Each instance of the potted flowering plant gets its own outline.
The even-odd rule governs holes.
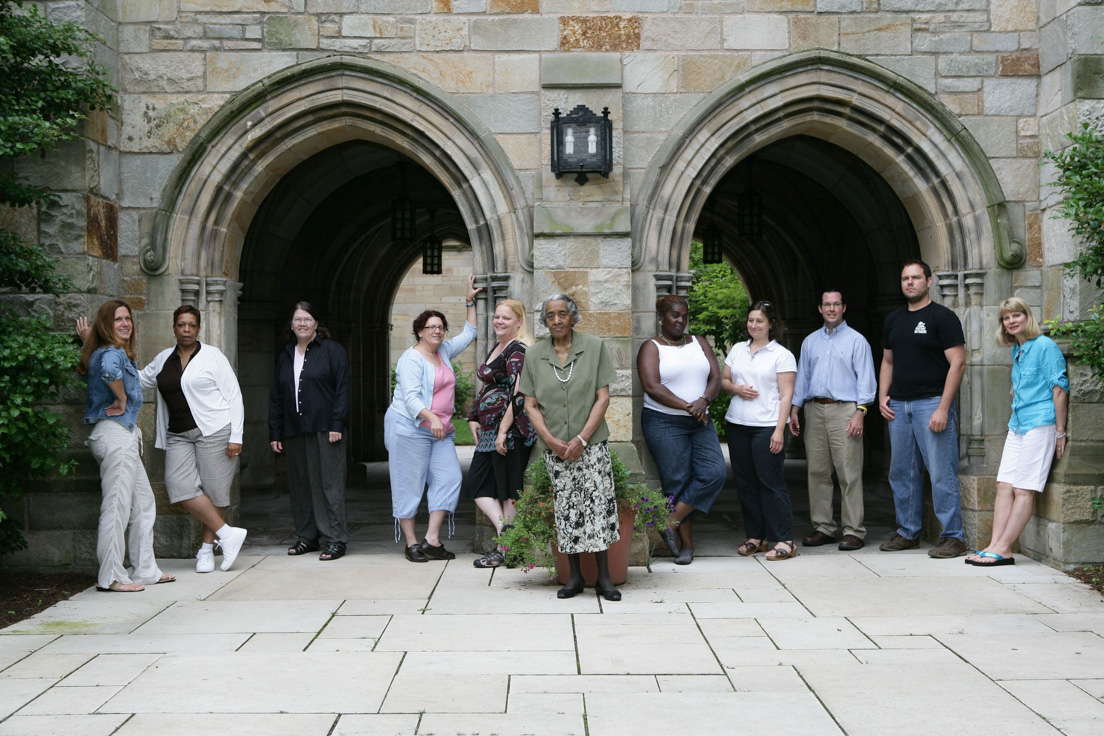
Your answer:
[[[527,472],[527,484],[516,503],[517,514],[512,526],[506,528],[495,540],[510,566],[520,567],[527,572],[539,566],[546,568],[550,575],[555,575],[558,552],[554,516],[554,503],[550,480],[544,459],[540,458],[531,464]],[[631,483],[629,470],[616,454],[611,451],[612,472],[621,526],[621,540],[610,547],[610,569],[614,584],[623,583],[627,572],[629,552],[632,541],[645,535],[648,529],[662,529],[671,510],[669,499],[643,482]],[[584,577],[588,577],[585,562],[593,556],[583,555]],[[647,557],[650,564],[650,551]]]

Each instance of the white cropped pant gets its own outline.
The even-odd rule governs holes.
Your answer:
[[[98,528],[97,555],[99,566],[97,585],[107,589],[113,582],[149,584],[157,583],[162,575],[155,559],[153,548],[153,527],[156,516],[155,499],[140,455],[141,433],[138,429],[128,430],[115,420],[103,419],[96,423],[87,444],[100,467],[102,499]],[[132,571],[128,572],[123,563],[128,543]]]

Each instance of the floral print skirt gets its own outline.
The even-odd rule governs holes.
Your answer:
[[[618,517],[609,448],[606,441],[587,446],[577,461],[563,461],[548,449],[544,455],[553,490],[556,528],[560,552],[567,554],[602,552],[619,539]]]

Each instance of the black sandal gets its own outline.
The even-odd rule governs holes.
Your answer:
[[[504,564],[505,560],[504,555],[499,551],[494,551],[481,558],[473,561],[473,566],[480,569],[495,568]]]
[[[324,561],[329,561],[338,559],[344,556],[346,552],[346,545],[342,543],[330,542],[325,551],[319,556],[319,560]]]
[[[296,544],[288,549],[287,554],[290,556],[296,556],[319,550],[320,548],[317,543],[313,543],[309,544],[299,539]]]

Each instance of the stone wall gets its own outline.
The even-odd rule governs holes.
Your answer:
[[[141,264],[138,254],[160,236],[153,228],[169,182],[215,142],[195,137],[216,114],[233,106],[239,92],[275,73],[324,57],[343,55],[384,62],[413,75],[409,89],[457,108],[502,151],[532,233],[516,265],[507,258],[480,276],[497,280],[495,296],[514,295],[533,305],[553,290],[573,294],[586,314],[581,329],[606,338],[619,373],[609,416],[615,442],[639,442],[632,427],[634,342],[655,329],[650,310],[657,291],[685,289],[685,256],[658,275],[654,264],[633,258],[641,247],[678,252],[680,241],[645,243],[636,223],[650,206],[642,194],[685,119],[740,92],[736,79],[816,48],[850,56],[889,70],[882,83],[855,75],[852,89],[825,83],[823,98],[844,107],[862,97],[896,107],[895,89],[913,85],[948,117],[915,123],[979,148],[985,171],[956,170],[946,185],[989,176],[1003,198],[991,214],[998,235],[1023,246],[1026,264],[1002,269],[992,243],[967,227],[960,241],[939,247],[929,233],[944,223],[917,205],[923,192],[902,201],[920,235],[919,247],[955,294],[942,293],[968,324],[972,366],[964,387],[964,501],[973,540],[983,534],[1007,402],[1007,356],[992,346],[996,305],[1011,292],[1027,299],[1042,319],[1083,314],[1093,295],[1061,274],[1076,246],[1050,211],[1056,202],[1039,159],[1081,121],[1104,119],[1099,69],[1104,53],[1104,7],[1040,0],[438,0],[47,0],[40,3],[52,17],[77,19],[105,39],[96,54],[119,88],[118,110],[91,118],[87,138],[45,158],[18,162],[21,172],[60,191],[58,201],[32,216],[3,215],[55,252],[80,291],[50,306],[60,325],[93,310],[106,295],[125,295],[138,309],[143,361],[171,341],[167,316],[182,299],[191,298],[204,310],[208,340],[235,354],[239,255],[233,248],[210,262],[192,252],[171,254],[166,264]],[[1051,540],[1082,523],[1086,539],[1098,530],[1083,513],[1085,489],[1102,485],[1091,461],[1104,435],[1090,388],[1079,378],[1071,419],[1076,444],[1054,472],[1065,490],[1044,501],[1036,525]],[[548,174],[550,113],[579,105],[610,109],[614,128],[614,171],[583,186]],[[32,497],[22,507],[34,549],[75,547],[71,533],[44,525],[28,509],[47,500]],[[1024,542],[1030,552],[1055,561],[1104,557],[1104,541],[1094,544]],[[908,172],[849,145],[896,189]],[[391,352],[405,348],[408,316],[394,314]],[[689,198],[659,216],[684,220],[702,204]],[[92,499],[94,478],[86,464],[72,491]],[[87,538],[80,552],[50,558],[56,565],[89,563]],[[242,207],[225,230],[244,231],[256,205]],[[836,143],[830,122],[803,131]],[[202,248],[223,235],[216,227],[188,247]],[[258,126],[280,111],[266,108],[253,113]],[[786,93],[767,84],[755,92],[765,98]],[[80,457],[84,431],[74,430],[74,452]],[[333,132],[319,130],[316,149],[324,148]],[[425,304],[451,304],[452,297],[434,294]],[[480,330],[486,336],[488,316],[483,302]],[[143,411],[143,428],[152,431],[152,414]],[[947,127],[946,119],[966,126],[960,133]],[[453,272],[443,290],[462,283]],[[74,522],[86,539],[91,526]]]

